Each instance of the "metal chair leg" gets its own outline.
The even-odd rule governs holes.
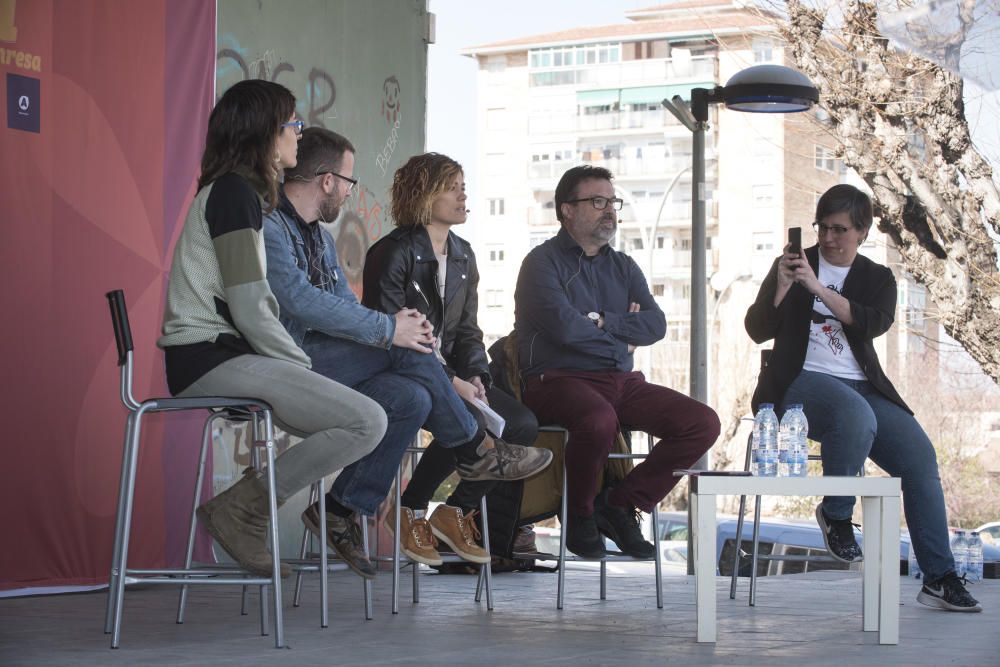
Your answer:
[[[600,578],[599,591],[601,600],[607,600],[607,561],[603,558],[600,562]]]
[[[259,422],[259,418],[255,415],[252,421],[252,430],[250,451],[251,457],[251,465],[253,469],[258,471],[262,469],[260,459],[261,427]],[[260,627],[260,632],[262,636],[268,636],[270,633],[269,616],[267,608],[267,594],[265,585],[258,585],[258,592],[259,611]]]
[[[303,531],[302,538],[300,542],[299,559],[304,561],[310,552],[313,539],[312,533],[307,528],[303,527]],[[304,573],[300,570],[296,572],[296,578],[293,596],[293,607],[299,607],[301,602],[301,597]],[[317,495],[322,493],[322,489],[317,489],[317,484],[313,484],[310,489],[310,493],[307,507],[318,501]]]
[[[397,471],[394,495],[394,501],[395,499],[393,520],[394,524],[394,537],[392,567],[392,595],[391,614],[399,614],[399,590],[400,568],[400,549],[401,537],[400,533],[401,517],[401,497],[402,465]]]
[[[267,477],[268,487],[270,544],[273,561],[272,573],[275,628],[275,648],[282,648],[284,644],[282,606],[280,562],[280,541],[278,531],[278,507],[277,502],[274,431],[272,416],[270,412],[265,412],[264,417],[265,435],[266,439],[265,444],[267,459]]]
[[[215,422],[219,415],[212,414],[207,419],[203,429],[202,444],[199,456],[194,487],[193,500],[190,518],[189,531],[185,555],[184,568],[190,571],[192,567],[197,525],[196,511],[200,501],[207,459],[208,448],[211,441]],[[189,586],[186,584],[181,586],[178,605],[176,623],[183,624]]]
[[[115,609],[115,597],[114,593],[117,589],[117,582],[119,575],[119,565],[122,537],[124,529],[125,502],[129,477],[131,448],[133,423],[133,416],[131,412],[127,419],[123,447],[119,486],[119,494],[117,506],[112,558],[109,570],[109,582],[106,609],[104,633],[109,635],[112,631],[113,619]]]
[[[749,606],[755,606],[755,597],[759,548],[760,518],[761,504],[761,496],[757,495],[755,499],[754,521],[753,530],[752,563],[750,578]]]
[[[112,570],[116,574],[114,591],[111,648],[119,648],[120,642],[123,600],[126,577],[127,561],[137,468],[141,430],[141,420],[148,408],[145,404],[140,406],[132,416],[133,420],[131,432],[131,440],[126,444],[127,474],[125,486],[124,511],[121,523],[122,527],[117,561],[113,563]]]
[[[363,584],[365,611],[365,620],[373,620],[373,606],[372,581],[365,577]],[[364,516],[359,517],[361,521],[362,543],[365,553],[371,555],[369,543],[369,535],[368,518]]]
[[[566,469],[565,464],[565,448],[564,451],[563,477],[561,507],[560,508],[560,539],[558,559],[557,594],[557,610],[563,610],[566,560],[566,546],[568,514]]]
[[[329,548],[326,537],[326,495],[323,488],[324,479],[320,479],[314,486],[318,497],[320,524],[322,535],[318,540],[320,545],[319,551],[320,555],[320,628],[327,628],[329,624],[328,610],[329,554]]]
[[[491,563],[481,565],[480,571],[480,577],[485,583],[487,602],[487,611],[493,611],[492,580]],[[489,535],[489,528],[487,510],[487,501],[485,495],[481,499],[480,508],[482,523],[483,545],[487,554],[491,554]],[[478,589],[477,591],[477,602],[478,600]]]
[[[658,504],[653,507],[652,514],[653,534],[655,553],[655,569],[656,591],[657,608],[662,610],[663,606],[662,577],[662,568],[661,561],[662,555],[660,547],[660,541],[658,515]]]

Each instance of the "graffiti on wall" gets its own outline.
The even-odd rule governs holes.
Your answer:
[[[251,78],[267,80],[285,85],[295,93],[301,107],[299,114],[311,126],[327,127],[325,121],[335,118],[336,86],[333,78],[327,71],[315,66],[309,67],[306,77],[306,91],[297,91],[293,85],[287,84],[281,79],[297,72],[295,65],[286,61],[278,61],[273,51],[268,50],[256,59],[247,60],[237,48],[222,48],[216,54],[217,70],[217,96],[219,96],[234,83]],[[228,35],[222,40],[226,43],[236,42]]]

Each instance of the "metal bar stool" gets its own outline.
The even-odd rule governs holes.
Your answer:
[[[133,344],[123,290],[115,290],[107,294],[115,336],[120,370],[120,397],[128,412],[126,422],[105,622],[105,634],[111,634],[111,648],[120,646],[125,584],[129,582],[180,585],[256,585],[274,587],[273,610],[275,622],[275,646],[280,649],[284,645],[280,585],[280,562],[274,468],[274,434],[272,410],[266,402],[251,398],[215,397],[183,398],[152,398],[139,402],[133,396]],[[233,409],[252,414],[259,426],[253,435],[265,449],[270,522],[269,535],[274,562],[271,577],[259,577],[237,567],[162,569],[140,569],[128,567],[128,555],[138,462],[142,419],[147,413],[215,409]]]
[[[308,529],[304,529],[300,547],[299,560],[287,561],[297,570],[293,601],[294,608],[300,606],[302,589],[303,572],[320,572],[320,593],[321,613],[320,624],[322,628],[328,627],[328,572],[349,570],[348,565],[342,561],[329,559],[329,547],[325,539],[319,540]],[[326,502],[324,488],[324,480],[318,480],[311,488],[308,505],[319,502],[320,525],[326,526]],[[372,580],[363,579],[363,592],[365,607],[365,620],[373,619],[372,602]],[[368,517],[361,517],[362,546],[369,553],[369,540]],[[313,545],[314,540],[320,542],[318,552]]]
[[[400,546],[401,506],[403,462],[401,461],[397,473],[394,491],[394,517],[392,568],[392,614],[399,613],[399,585],[401,565],[412,565],[412,600],[414,604],[419,603],[419,575],[420,563],[407,559],[408,563],[402,564],[402,556]],[[481,602],[483,589],[485,588],[488,610],[493,611],[491,565],[483,564],[480,568],[474,600]],[[482,519],[483,548],[490,553],[487,502],[485,496],[480,501],[480,511]],[[424,451],[423,447],[413,446],[406,449],[411,456],[411,469],[415,469],[418,456]],[[446,562],[467,562],[456,555],[449,555],[446,551],[441,558]]]
[[[558,559],[557,609],[561,610],[564,606],[565,580],[566,563],[592,560],[568,554],[566,546],[566,529],[568,518],[567,481],[565,458],[569,435],[568,430],[559,426],[550,425],[540,427],[540,431],[563,433],[563,472],[562,495],[560,507],[560,541]],[[655,505],[651,513],[653,528],[653,539],[655,554],[651,560],[655,563],[655,581],[657,608],[663,609],[661,555],[658,523],[658,507]],[[600,560],[600,600],[606,600],[607,586],[607,562],[640,562],[644,559],[635,559],[618,552],[612,552]],[[647,454],[629,453],[610,453],[608,459],[622,459],[641,460],[646,458]],[[649,450],[653,448],[653,436],[647,433]]]

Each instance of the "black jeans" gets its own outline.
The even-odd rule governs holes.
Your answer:
[[[441,446],[435,439],[422,455],[415,471],[401,498],[401,505],[416,510],[425,510],[434,493],[443,481],[454,471],[456,466],[455,451]],[[508,442],[529,446],[534,443],[538,432],[538,421],[530,410],[507,393],[492,386],[487,392],[488,401],[491,407],[504,418],[506,422],[502,438]],[[478,507],[480,500],[500,482],[494,481],[461,481],[447,500],[447,504],[467,511]],[[469,409],[479,424],[480,430],[486,426],[479,410],[469,405]]]

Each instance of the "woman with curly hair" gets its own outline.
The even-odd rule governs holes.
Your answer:
[[[472,405],[478,400],[486,403],[506,420],[505,432],[491,435],[524,444],[534,443],[538,424],[532,413],[511,396],[493,386],[481,329],[477,325],[479,275],[471,245],[451,230],[467,221],[465,183],[461,164],[443,154],[429,153],[413,157],[394,174],[391,211],[397,227],[368,251],[364,272],[364,305],[392,314],[404,308],[414,308],[425,314],[436,336],[435,351],[457,391],[484,429],[484,415]],[[475,524],[471,519],[482,498],[498,481],[461,481],[445,504],[438,507],[428,521],[424,516],[435,489],[457,468],[454,452],[434,440],[423,455],[402,497],[401,546],[409,558],[432,565],[441,564],[435,538],[440,539],[466,560],[489,564],[491,555],[476,543]],[[550,451],[510,445],[497,437],[495,443],[497,466],[521,470],[521,474],[504,476],[509,480],[526,478],[544,469],[553,459]]]

